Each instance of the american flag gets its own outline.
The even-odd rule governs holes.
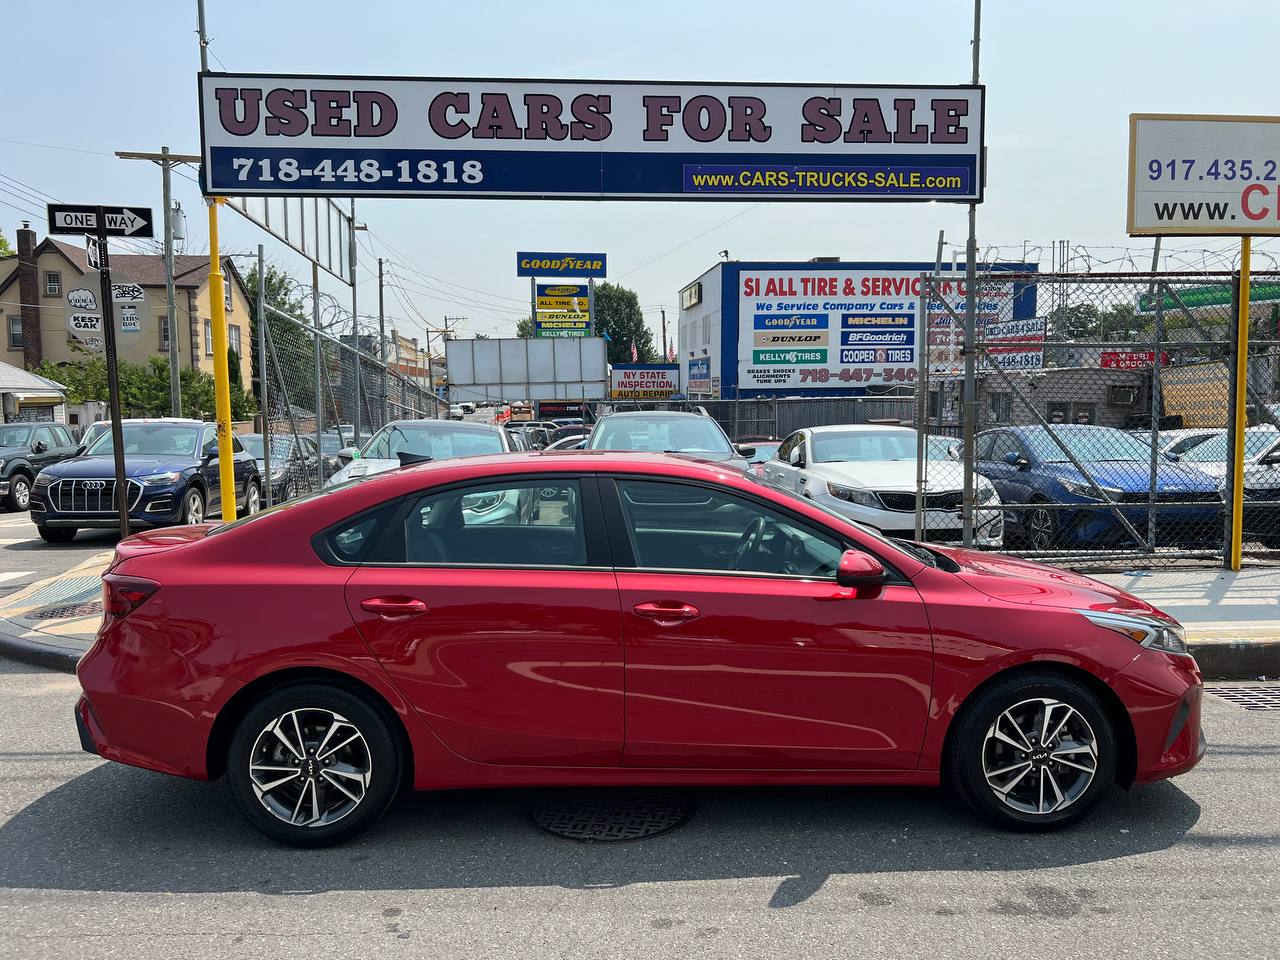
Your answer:
[[[669,346],[667,357],[668,362],[674,362],[677,358],[676,351],[674,343]]]
[[[638,350],[634,340],[631,345],[631,359],[633,363],[638,362]]]

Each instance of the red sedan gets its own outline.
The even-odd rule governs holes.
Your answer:
[[[248,820],[276,840],[307,847],[336,843],[371,825],[399,790],[518,785],[641,784],[948,784],[1000,826],[1032,830],[1063,826],[1084,816],[1111,787],[1161,779],[1188,771],[1202,755],[1201,680],[1177,622],[1133,596],[1080,575],[1006,557],[892,541],[736,471],[678,456],[579,452],[478,457],[410,467],[324,492],[227,525],[149,531],[122,541],[104,581],[105,619],[95,644],[80,663],[77,720],[83,747],[108,759],[195,779],[226,778]]]

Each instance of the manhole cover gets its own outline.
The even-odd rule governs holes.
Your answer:
[[[91,616],[100,616],[102,612],[102,601],[94,601],[82,603],[47,607],[23,615],[26,620],[44,620],[67,619]]]
[[[1206,692],[1224,699],[1250,710],[1280,710],[1280,684],[1274,685],[1257,685],[1222,687],[1206,687]]]
[[[654,837],[686,824],[697,808],[691,798],[671,794],[607,793],[581,793],[558,795],[535,803],[532,812],[534,821],[540,828],[558,836],[589,843],[623,842]]]

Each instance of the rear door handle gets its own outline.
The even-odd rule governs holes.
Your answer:
[[[427,612],[428,608],[426,603],[418,599],[402,596],[388,596],[363,599],[359,605],[366,611],[377,615],[382,619],[389,622],[403,621]]]
[[[700,617],[700,611],[694,606],[686,602],[670,600],[659,600],[639,603],[632,608],[637,615],[653,620],[658,626],[674,626]]]

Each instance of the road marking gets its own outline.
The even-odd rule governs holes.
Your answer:
[[[15,538],[11,539],[0,539],[0,546],[4,546],[30,542],[30,538]]]
[[[2,583],[35,575],[33,571],[13,571],[0,573],[0,583]]]

